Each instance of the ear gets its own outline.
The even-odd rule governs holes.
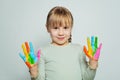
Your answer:
[[[50,32],[48,27],[47,24],[45,25],[48,33]]]

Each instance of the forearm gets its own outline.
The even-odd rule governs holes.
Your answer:
[[[96,69],[91,69],[88,65],[88,67],[84,73],[83,76],[83,80],[94,80],[96,73]]]
[[[82,70],[81,68],[82,72],[82,76],[83,80],[94,80],[96,74],[96,70],[98,69],[93,69],[93,66],[91,69],[91,67],[86,61],[85,65],[82,65]]]
[[[84,71],[83,78],[85,80],[94,80],[96,73],[96,72],[98,65],[98,61],[92,60],[88,61],[90,62],[85,62],[87,63],[86,66],[87,69]]]
[[[88,63],[86,60],[86,58],[84,54],[81,56],[81,66],[82,76],[83,80],[94,80],[95,77],[98,64],[98,63],[97,61],[95,65],[94,63],[95,62],[90,60]]]

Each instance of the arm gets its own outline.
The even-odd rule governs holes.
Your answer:
[[[91,43],[89,38],[87,38],[88,50],[87,49],[84,45],[83,51],[84,50],[82,53],[81,58],[81,65],[82,63],[81,67],[82,69],[81,68],[83,75],[82,73],[83,79],[88,80],[94,80],[95,74],[96,74],[96,70],[98,66],[98,61],[100,54],[100,49],[101,51],[102,42],[99,46],[98,48],[97,44],[98,46],[98,39],[96,36],[94,39],[93,35],[91,38]],[[89,58],[89,62],[86,61],[86,56],[87,56]],[[85,57],[85,53],[86,55]]]

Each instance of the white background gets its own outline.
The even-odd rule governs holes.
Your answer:
[[[99,61],[99,65],[95,79],[96,80],[120,80],[120,53],[119,49],[120,41],[119,43],[120,39],[119,33],[120,35],[120,28],[119,30],[120,24],[120,1],[118,0],[0,0],[0,80],[30,80],[30,76],[28,70],[23,61],[19,56],[19,52],[22,52],[21,45],[21,44],[26,41],[32,41],[36,52],[41,46],[42,46],[50,42],[50,38],[49,35],[46,30],[45,26],[47,14],[48,14],[49,10],[55,6],[63,6],[67,8],[72,12],[74,19],[74,25],[73,29],[72,38],[73,43],[78,43],[84,45],[86,45],[86,38],[91,36],[94,35],[99,37],[99,42],[102,42],[103,44]]]

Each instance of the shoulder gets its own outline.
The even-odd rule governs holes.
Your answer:
[[[37,50],[40,50],[41,55],[44,56],[46,52],[47,50],[48,52],[49,45],[47,44],[45,45],[39,46],[41,47]]]
[[[40,48],[42,52],[46,51],[50,49],[50,45],[49,44],[45,44],[47,45],[41,46],[41,48]]]
[[[71,47],[77,48],[82,50],[83,48],[84,47],[80,44],[75,43],[71,43]]]
[[[72,43],[71,46],[77,51],[78,51],[82,58],[84,56],[83,45],[79,44]]]
[[[50,45],[48,44],[43,46],[42,45],[41,50],[44,50],[50,48]]]
[[[72,50],[77,51],[75,52],[82,53],[83,51],[83,46],[80,44],[75,43],[71,43],[70,45]]]

